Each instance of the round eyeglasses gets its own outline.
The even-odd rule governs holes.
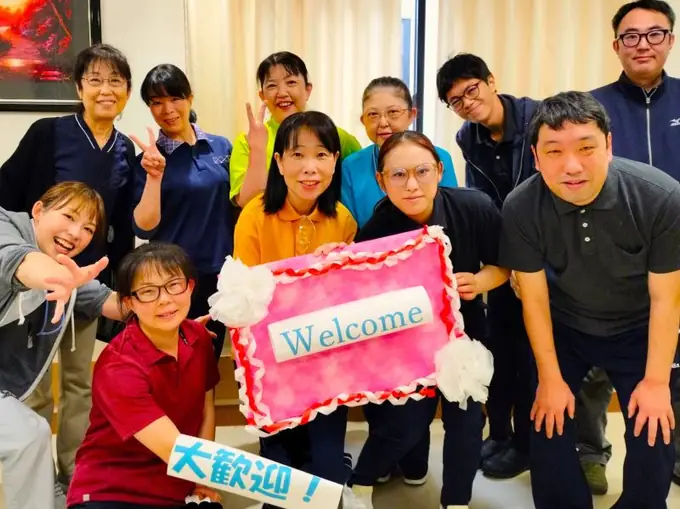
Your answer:
[[[418,183],[424,184],[428,184],[435,181],[437,174],[438,165],[434,163],[427,163],[408,168],[394,168],[383,171],[384,178],[392,185],[396,187],[406,187],[408,180],[412,174]]]
[[[480,90],[480,85],[481,81],[479,81],[466,88],[462,96],[453,97],[447,102],[447,107],[455,111],[460,111],[463,106],[463,99],[474,100],[479,96]]]

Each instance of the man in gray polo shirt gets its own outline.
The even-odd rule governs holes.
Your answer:
[[[537,509],[592,509],[592,498],[575,449],[574,400],[588,371],[595,365],[604,368],[617,391],[627,424],[623,493],[615,509],[666,509],[674,458],[670,435],[674,424],[670,392],[671,368],[676,351],[680,318],[680,183],[652,166],[613,157],[609,120],[603,107],[587,93],[567,92],[543,100],[534,115],[530,129],[531,143],[538,173],[511,192],[504,205],[500,264],[516,272],[522,300],[524,320],[537,363],[536,396],[531,415],[535,425],[531,445],[532,494]]]

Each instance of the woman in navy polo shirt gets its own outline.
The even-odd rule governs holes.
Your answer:
[[[132,209],[132,167],[135,152],[133,143],[115,128],[114,123],[126,106],[132,86],[130,67],[124,55],[117,49],[105,44],[97,44],[82,51],[76,58],[73,78],[82,106],[78,114],[40,119],[31,125],[16,150],[0,169],[0,207],[10,211],[30,213],[32,206],[54,184],[67,181],[80,181],[98,192],[104,201],[108,230],[106,242],[98,246],[93,243],[75,259],[79,266],[88,265],[104,256],[109,256],[110,266],[97,278],[111,286],[110,276],[123,256],[134,248],[134,236],[131,225]],[[61,399],[59,407],[59,429],[57,437],[57,461],[59,480],[63,487],[67,486],[73,469],[75,453],[82,440],[88,424],[91,392],[91,364],[98,321],[75,316],[76,346],[72,350],[70,342],[63,342],[60,348]],[[49,371],[26,404],[50,421],[53,414],[53,403]],[[66,336],[72,334],[70,321]]]
[[[509,271],[496,266],[501,226],[501,214],[488,196],[474,189],[440,187],[443,166],[435,147],[424,135],[409,130],[392,135],[380,148],[377,166],[378,182],[388,197],[377,205],[373,215],[360,231],[355,240],[361,242],[422,228],[425,224],[442,226],[453,247],[450,257],[454,269],[466,331],[469,337],[484,342],[486,334],[486,319],[481,295],[508,281]],[[395,406],[389,403],[365,406],[366,416],[369,423],[369,436],[358,459],[351,480],[352,492],[359,500],[355,507],[371,509],[372,486],[395,464],[399,463],[423,437],[433,419],[440,400],[445,433],[443,455],[443,476],[441,502],[444,509],[469,506],[473,483],[480,459],[482,439],[482,411],[480,402],[469,400],[465,411],[456,403],[439,397],[435,397]]]
[[[190,119],[193,96],[190,82],[183,71],[171,64],[162,64],[153,68],[146,76],[141,87],[141,94],[160,130],[158,141],[149,128],[149,143],[145,144],[133,137],[145,154],[135,168],[135,201],[134,220],[135,232],[140,238],[177,244],[186,250],[197,270],[197,283],[189,316],[195,318],[208,314],[208,297],[216,292],[217,278],[225,259],[233,250],[233,211],[229,196],[229,177],[228,168],[232,145],[226,138],[204,132]],[[208,327],[217,335],[214,341],[218,359],[223,346],[225,329],[220,322],[211,322]]]

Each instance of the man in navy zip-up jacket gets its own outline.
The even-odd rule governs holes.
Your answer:
[[[466,186],[476,188],[486,193],[500,210],[507,195],[519,184],[536,172],[527,134],[529,122],[538,102],[528,98],[519,98],[497,93],[494,78],[484,61],[475,55],[459,54],[445,63],[437,73],[438,96],[449,108],[466,121],[455,138],[466,160]],[[483,444],[481,469],[487,477],[512,478],[528,469],[530,426],[529,414],[533,398],[530,382],[531,354],[522,318],[521,303],[515,296],[508,283],[489,293],[488,302],[489,348],[494,356],[494,376],[491,383],[486,407],[489,420],[490,436]]]
[[[663,69],[675,37],[672,32],[676,16],[667,2],[656,0],[642,0],[623,5],[611,20],[615,38],[613,48],[620,60],[623,70],[619,80],[590,92],[606,109],[611,121],[613,155],[650,164],[680,181],[680,80],[667,75]],[[600,494],[607,492],[605,466],[611,454],[611,446],[605,436],[606,414],[612,393],[611,384],[601,370],[597,369],[590,373],[581,393],[577,396],[578,446],[580,458],[593,493]],[[673,479],[676,484],[680,484],[680,433],[675,434],[676,461]],[[674,407],[676,421],[680,420],[680,402],[675,400]]]

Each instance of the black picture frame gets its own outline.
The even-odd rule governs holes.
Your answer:
[[[39,73],[41,77],[11,75],[12,60],[19,61],[18,59],[0,55],[0,111],[11,112],[76,112],[80,103],[70,74],[77,54],[90,45],[102,42],[101,17],[101,0],[45,0],[45,8],[52,10],[59,23],[54,35],[58,39],[58,30],[63,29],[61,33],[62,37],[65,30],[70,30],[70,43],[63,53],[52,57],[41,54],[40,63],[37,58],[30,72]],[[43,79],[51,73],[57,75],[59,79]],[[3,35],[7,32],[1,32],[0,37],[0,52],[2,48]],[[18,31],[14,30],[10,37],[16,38]],[[63,15],[67,12],[71,14],[70,19]],[[26,39],[35,44],[29,35]],[[50,23],[48,19],[40,28]],[[6,45],[13,43],[5,39]],[[35,32],[26,30],[29,34]],[[17,49],[15,44],[11,49]],[[0,0],[0,9],[3,2]]]

